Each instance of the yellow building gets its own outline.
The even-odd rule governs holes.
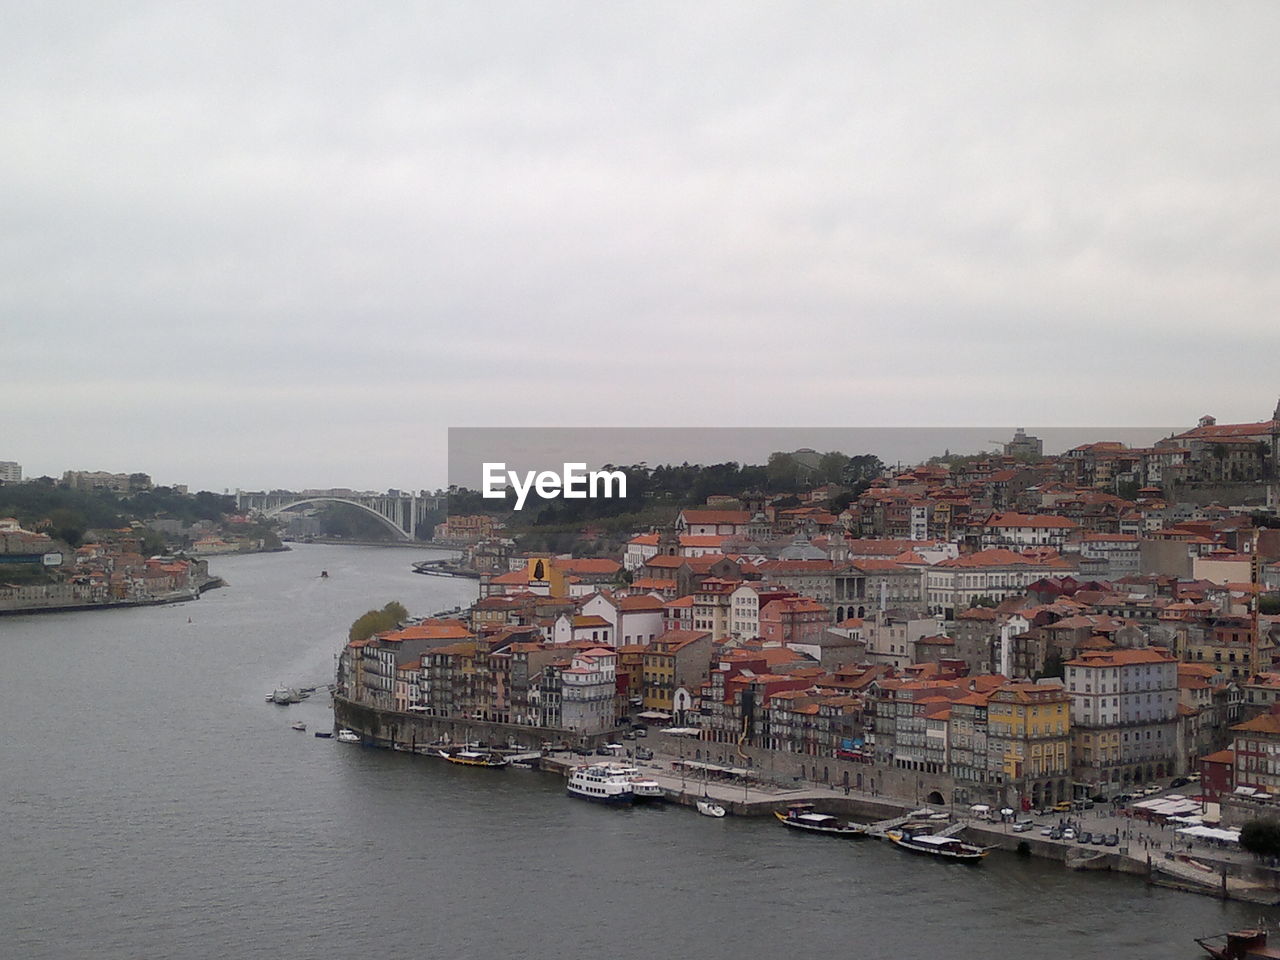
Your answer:
[[[1007,799],[1024,801],[1036,807],[1071,798],[1070,783],[1070,696],[1061,683],[1008,683],[991,693],[987,708],[989,766],[1003,774],[1005,784],[1013,787],[1018,796]]]

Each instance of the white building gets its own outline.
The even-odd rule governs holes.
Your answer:
[[[1095,784],[1143,783],[1171,774],[1177,761],[1178,662],[1161,648],[1087,650],[1065,664],[1065,682],[1071,701],[1073,772],[1078,779]]]
[[[9,461],[0,461],[0,483],[9,482],[21,482],[22,478],[22,469],[20,463]]]
[[[617,722],[618,708],[616,689],[617,656],[612,650],[596,647],[574,656],[570,667],[561,672],[560,722],[563,727],[586,735],[601,733],[614,728]]]

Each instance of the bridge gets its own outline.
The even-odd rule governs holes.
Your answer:
[[[269,492],[236,491],[236,503],[238,512],[251,512],[270,517],[306,504],[327,503],[341,503],[359,508],[377,518],[402,540],[411,541],[416,539],[418,527],[430,514],[446,508],[446,497],[395,491],[384,494],[364,493],[347,490],[313,491],[296,492],[276,490]]]

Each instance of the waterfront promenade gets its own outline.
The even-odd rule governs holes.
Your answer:
[[[1151,883],[1219,897],[1273,905],[1280,904],[1280,873],[1238,847],[1216,846],[1178,836],[1173,825],[1146,821],[1127,815],[1123,809],[1101,804],[1082,812],[1042,814],[1019,813],[1012,817],[990,821],[971,815],[968,808],[921,804],[910,799],[873,794],[836,785],[808,783],[788,787],[769,782],[707,778],[680,772],[680,756],[656,751],[652,760],[636,760],[623,756],[661,785],[671,801],[692,807],[702,797],[710,797],[735,816],[768,816],[792,803],[811,802],[820,810],[867,822],[890,819],[920,809],[950,813],[953,822],[964,824],[967,839],[977,844],[1060,862],[1072,869],[1111,871],[1142,876]],[[1106,847],[1045,836],[1049,828],[1069,823],[1079,832],[1117,834],[1120,846]],[[542,768],[566,776],[574,766],[606,757],[585,758],[565,750],[544,757]],[[1016,832],[1013,827],[1018,820],[1033,820],[1034,828]]]

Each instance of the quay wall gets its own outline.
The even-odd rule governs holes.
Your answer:
[[[511,744],[523,750],[538,751],[544,742],[563,742],[582,743],[591,750],[609,741],[616,732],[584,737],[573,732],[561,729],[483,721],[423,716],[419,714],[380,709],[336,695],[332,698],[336,724],[354,730],[367,742],[384,747],[413,747],[446,737],[457,742],[480,740],[493,744]]]

